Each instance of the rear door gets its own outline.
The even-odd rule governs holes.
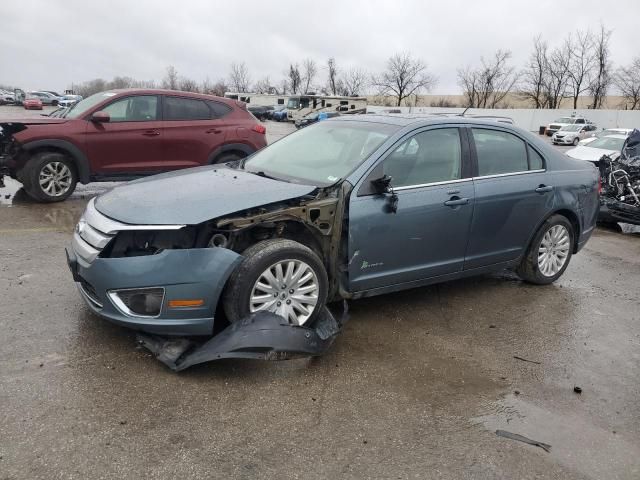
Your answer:
[[[469,128],[472,157],[475,161],[476,172],[473,180],[475,191],[475,203],[468,248],[465,260],[465,269],[471,269],[516,259],[524,250],[536,227],[552,208],[553,200],[553,186],[545,169],[543,157],[522,138],[511,132],[492,126],[477,128]]]
[[[120,97],[101,109],[110,115],[110,121],[106,123],[100,123],[88,121],[87,132],[87,148],[93,171],[103,175],[132,175],[150,173],[163,170],[164,160],[164,153],[162,147],[162,128],[159,119],[160,102],[157,95],[135,95],[137,96]]]
[[[455,126],[425,129],[402,139],[368,176],[358,194],[352,194],[349,209],[349,275],[350,291],[360,291],[412,282],[457,272],[462,270],[474,202],[474,187],[468,167],[468,146],[463,131]],[[391,185],[397,197],[397,209],[395,213],[391,210],[390,194],[377,194],[367,188],[373,179],[385,175],[392,177]]]
[[[223,117],[232,111],[231,107],[219,102],[204,100],[204,99],[173,96],[163,96],[163,120],[165,153],[168,165],[172,168],[182,168],[206,164],[211,152],[224,143],[224,139],[228,132],[228,127]]]

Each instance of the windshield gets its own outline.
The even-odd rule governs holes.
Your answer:
[[[113,92],[102,92],[93,95],[79,102],[66,113],[65,118],[77,118],[81,116],[94,106],[110,97],[112,97],[116,94]]]
[[[560,130],[560,131],[577,132],[583,127],[579,125],[566,125],[568,126],[563,126]]]
[[[268,176],[293,182],[321,186],[329,186],[348,175],[391,135],[399,128],[399,126],[368,122],[339,121],[328,121],[315,124],[291,134],[255,154],[247,160],[244,169],[255,173],[262,172]]]
[[[588,144],[589,147],[594,148],[609,150],[621,151],[623,144],[625,140],[623,138],[607,137],[602,137]]]
[[[291,98],[288,100],[287,107],[289,109],[297,109],[299,105],[299,98]]]
[[[569,117],[562,117],[560,118],[555,120],[554,123],[561,123],[572,124],[574,123],[574,119]]]

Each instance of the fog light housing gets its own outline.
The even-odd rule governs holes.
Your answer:
[[[164,299],[165,291],[163,287],[154,287],[150,288],[126,289],[113,290],[109,291],[108,295],[113,304],[124,314],[128,316],[152,318],[159,316],[161,312]]]

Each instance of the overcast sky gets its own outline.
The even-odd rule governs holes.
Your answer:
[[[0,83],[35,89],[63,90],[71,85],[98,77],[109,79],[119,74],[142,80],[161,80],[168,65],[175,65],[179,74],[201,81],[208,78],[213,81],[227,76],[231,62],[245,61],[254,81],[268,74],[274,83],[279,83],[289,64],[311,57],[324,66],[328,57],[335,56],[339,69],[355,66],[374,72],[383,69],[387,58],[395,52],[407,51],[423,60],[440,81],[431,93],[450,94],[460,93],[456,81],[456,68],[477,63],[482,55],[489,56],[497,49],[511,49],[514,64],[521,67],[530,53],[533,36],[540,34],[551,44],[559,44],[568,31],[579,29],[598,29],[601,21],[613,32],[611,42],[612,58],[615,64],[624,64],[640,54],[639,30],[640,0],[618,0],[610,2],[583,0],[569,2],[540,0],[426,1],[415,0],[317,1],[296,0],[154,1],[20,0],[3,2],[0,15]],[[320,68],[316,82],[325,81],[326,68]]]

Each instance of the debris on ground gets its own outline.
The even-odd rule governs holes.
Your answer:
[[[530,363],[539,364],[541,364],[541,362],[527,359],[519,356],[514,356],[515,359]]]
[[[530,439],[524,436],[503,430],[496,430],[496,435],[529,444],[530,445],[536,446],[541,448],[547,452],[550,452],[551,448],[551,445],[538,441]]]
[[[582,393],[582,388],[578,386],[574,386],[574,389],[573,389],[575,393],[580,394]]]

